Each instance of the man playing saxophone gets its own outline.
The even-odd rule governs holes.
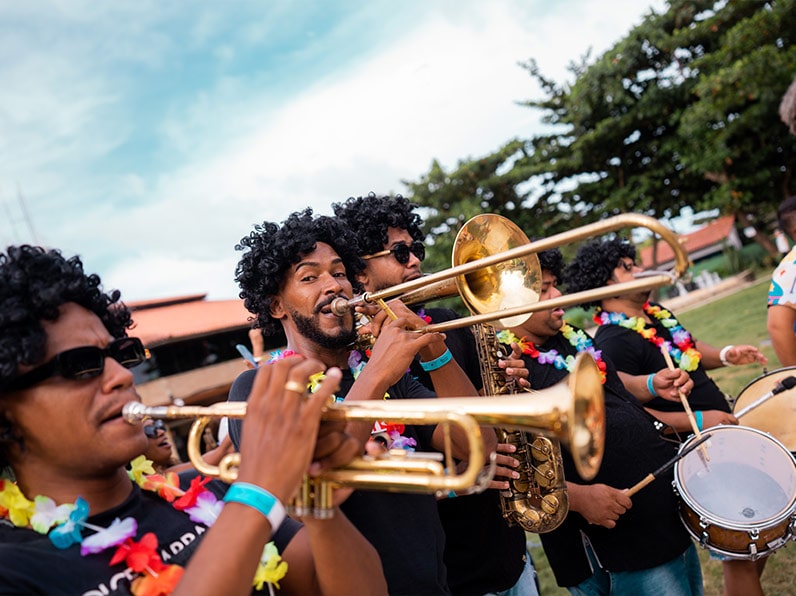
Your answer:
[[[498,467],[492,489],[479,494],[439,499],[438,508],[446,536],[445,561],[448,571],[448,582],[453,594],[476,594],[497,593],[518,596],[530,596],[538,593],[532,561],[526,547],[525,531],[518,525],[509,525],[502,515],[499,490],[509,490],[508,478],[519,476],[515,469],[520,463],[512,455],[514,445],[499,445]],[[402,196],[379,196],[372,193],[363,197],[352,197],[343,203],[333,205],[335,216],[356,234],[359,255],[364,261],[364,268],[358,276],[366,291],[372,292],[389,288],[423,276],[421,264],[425,255],[423,224],[422,218],[415,212],[416,206]],[[445,331],[445,346],[454,363],[458,363],[476,387],[482,386],[481,368],[475,339],[470,327]],[[526,385],[527,371],[516,353],[493,364],[517,379],[518,386]],[[419,356],[412,359],[410,373],[429,389],[436,389],[427,359]],[[427,321],[437,323],[459,318],[451,309],[420,307],[415,312]],[[504,454],[499,453],[501,448],[509,450]]]

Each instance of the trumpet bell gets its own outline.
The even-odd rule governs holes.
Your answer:
[[[500,312],[512,308],[533,304],[539,301],[541,289],[541,270],[539,261],[535,254],[514,257],[469,273],[457,276],[455,280],[459,295],[470,311],[474,313],[495,313],[496,319]],[[452,255],[452,265],[456,267],[529,244],[528,238],[520,228],[507,218],[492,214],[480,214],[468,220],[458,232],[454,244]],[[505,318],[498,318],[498,324],[504,328],[521,325],[531,314],[523,314]]]

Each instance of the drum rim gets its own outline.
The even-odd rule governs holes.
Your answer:
[[[778,513],[763,519],[757,520],[753,523],[745,523],[719,516],[708,511],[699,504],[694,502],[689,493],[680,487],[680,461],[678,460],[674,466],[672,483],[676,494],[695,513],[701,518],[717,521],[711,524],[728,530],[745,531],[752,529],[765,530],[779,525],[784,521],[796,515],[796,489],[790,497],[788,505]],[[709,435],[718,432],[743,430],[752,432],[769,438],[783,451],[793,464],[794,475],[796,478],[796,457],[777,439],[766,432],[756,428],[739,425],[719,425],[706,430],[701,435]],[[696,440],[696,436],[692,435],[680,446],[680,452],[690,443]],[[683,518],[684,525],[688,525]],[[683,515],[681,510],[680,514],[682,519]]]
[[[738,393],[735,398],[733,402],[733,413],[735,412],[738,405],[738,401],[742,394],[756,383],[770,376],[783,371],[791,370],[796,372],[796,365],[792,366],[782,367],[768,372],[764,374],[758,376],[753,379],[746,384]]]

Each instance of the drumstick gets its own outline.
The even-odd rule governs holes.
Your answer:
[[[678,394],[685,411],[690,424],[694,433],[697,438],[701,438],[701,431],[697,424],[689,403],[684,393],[678,388]],[[665,344],[661,344],[660,349],[668,367],[671,370],[676,370],[674,364]],[[700,451],[706,461],[710,461],[705,447],[703,446]]]
[[[625,490],[625,494],[630,497],[646,486],[659,476],[665,472],[675,464],[679,460],[692,451],[697,447],[702,445],[709,437],[709,435],[703,435],[692,444],[680,451],[677,455],[653,472],[644,477],[643,479],[630,488]]]

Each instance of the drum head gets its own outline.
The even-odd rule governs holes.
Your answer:
[[[791,452],[796,452],[796,388],[774,396],[742,417],[739,421],[740,425],[756,428],[770,434],[785,445]],[[786,377],[796,375],[796,367],[787,367],[770,372],[753,380],[740,392],[734,405],[733,411],[738,412],[772,390],[779,381]]]
[[[700,453],[700,447],[683,457],[675,466],[675,481],[682,499],[697,514],[722,527],[739,529],[764,527],[788,517],[796,502],[796,462],[790,452],[778,442],[759,430],[740,426],[718,426],[704,432],[711,436],[705,444],[709,459],[705,462]],[[683,450],[696,439],[692,438],[683,445]]]

